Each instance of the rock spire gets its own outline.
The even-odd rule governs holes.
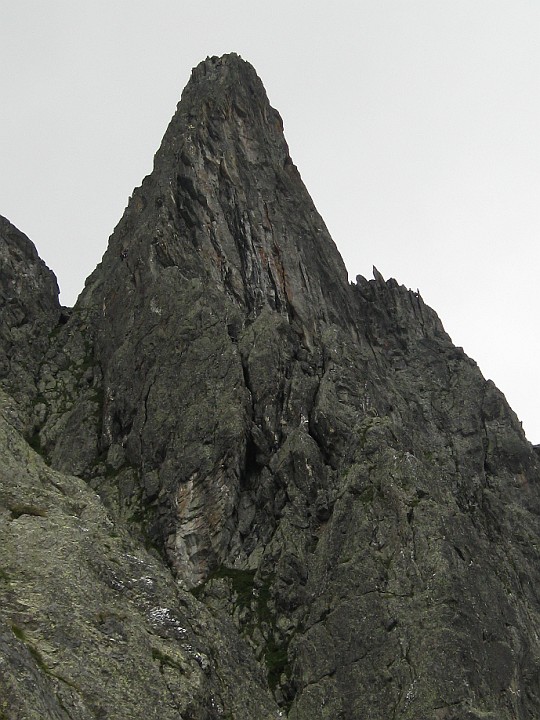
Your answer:
[[[44,350],[32,356],[33,397],[20,424],[46,462],[16,448],[17,462],[32,468],[4,488],[3,538],[21,537],[24,547],[51,541],[51,522],[58,523],[58,558],[23,552],[24,561],[7,563],[4,597],[8,666],[20,664],[29,683],[37,676],[40,706],[55,708],[50,717],[81,719],[102,717],[149,716],[139,697],[140,673],[153,673],[151,697],[165,717],[334,719],[437,718],[451,720],[534,718],[540,715],[540,647],[535,628],[540,623],[539,576],[540,511],[538,458],[503,396],[446,334],[438,317],[417,294],[379,275],[349,284],[342,260],[289,155],[279,114],[271,107],[255,70],[235,54],[205,60],[194,71],[156,155],[152,172],[134,192],[103,257],[68,318],[46,304],[39,340]],[[52,632],[60,620],[34,600],[22,610],[35,585],[24,569],[31,566],[52,598],[56,562],[79,610],[73,632]],[[100,672],[120,675],[123,692],[108,691],[106,710],[98,703]],[[73,536],[79,548],[73,568],[62,560]],[[86,592],[91,586],[113,610],[104,614]],[[97,666],[84,673],[76,661],[91,650]],[[125,665],[116,667],[113,640],[121,643]],[[19,703],[23,702],[10,675],[3,685]],[[148,633],[127,640],[142,622]],[[82,568],[84,583],[72,579],[76,565]]]

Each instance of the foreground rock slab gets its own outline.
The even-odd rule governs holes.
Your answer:
[[[21,438],[14,403],[2,394],[0,406],[0,716],[22,720],[108,718],[223,718],[225,708],[237,718],[278,718],[278,711],[266,688],[265,679],[231,623],[217,621],[191,594],[179,590],[162,561],[139,545],[110,518],[98,496],[82,480],[53,471]]]

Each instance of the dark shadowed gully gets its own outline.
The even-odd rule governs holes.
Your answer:
[[[152,173],[136,189],[103,257],[72,310],[58,307],[56,279],[39,259],[31,242],[4,219],[0,225],[0,708],[1,720],[253,720],[286,717],[296,720],[532,720],[540,717],[539,460],[502,395],[445,333],[439,319],[417,294],[379,276],[349,284],[342,260],[289,155],[280,120],[252,67],[234,54],[206,60],[195,69],[157,153]]]

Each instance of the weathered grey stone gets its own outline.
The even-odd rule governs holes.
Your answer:
[[[14,404],[1,394],[0,398],[0,716],[9,720],[125,718],[219,718],[224,716],[277,718],[277,711],[253,658],[227,621],[214,619],[192,595],[179,590],[163,563],[131,539],[125,529],[110,518],[97,495],[79,479],[51,470],[25,443],[9,419]]]
[[[6,526],[19,537],[23,553],[21,591],[33,598],[38,577],[45,576],[45,601],[53,604],[66,584],[82,608],[100,596],[110,612],[99,620],[81,609],[75,627],[36,604],[36,626],[28,624],[28,645],[62,658],[71,680],[93,698],[98,676],[80,667],[83,651],[98,667],[117,668],[114,652],[97,657],[106,642],[122,644],[133,664],[123,669],[121,694],[110,694],[110,703],[131,702],[135,718],[150,716],[159,701],[184,717],[267,717],[275,712],[265,682],[285,715],[295,719],[528,720],[540,716],[539,563],[540,532],[539,457],[504,398],[445,332],[439,319],[419,296],[378,273],[349,285],[343,263],[290,158],[279,118],[252,67],[235,55],[207,59],[195,69],[155,159],[153,172],[136,189],[106,251],[65,324],[48,340],[37,380],[40,394],[32,413],[37,445],[53,468],[39,471],[83,490],[84,485],[57,472],[78,474],[100,495],[84,489],[89,516],[81,530],[81,513],[55,524],[60,550],[54,550],[47,524],[68,502],[37,487],[23,505],[34,509],[15,518],[7,497]],[[59,686],[46,677],[36,699],[73,718],[100,717],[98,705],[76,706],[73,692],[56,708]],[[42,555],[48,547],[62,571],[53,581]],[[185,649],[179,628],[190,626],[198,656]],[[75,566],[81,567],[83,592],[70,580]],[[12,445],[24,465],[35,457]],[[126,552],[145,564],[138,575]],[[139,706],[140,684],[152,690]],[[76,538],[73,558],[61,549]],[[147,608],[165,608],[156,621]]]
[[[0,215],[0,386],[10,392],[25,409],[24,418],[29,417],[37,394],[36,379],[41,361],[49,343],[49,335],[57,326],[61,317],[56,278],[39,257],[32,242],[5,218]]]

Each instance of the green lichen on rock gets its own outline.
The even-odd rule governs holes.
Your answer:
[[[275,717],[271,701],[257,675],[254,660],[247,658],[237,666],[238,676],[234,678],[226,658],[231,651],[231,629],[216,623],[193,597],[178,590],[168,570],[112,522],[98,497],[81,480],[49,470],[5,419],[14,408],[8,399],[3,398],[0,426],[1,465],[0,480],[0,504],[5,510],[0,517],[0,562],[6,582],[0,583],[1,618],[9,627],[13,640],[1,648],[5,668],[11,658],[12,673],[0,674],[1,695],[12,698],[8,718],[46,718],[51,717],[96,718],[105,706],[109,718],[149,717],[172,718],[188,711],[200,717],[212,717],[208,698],[235,708],[236,717],[251,718],[254,706],[266,717]],[[18,694],[17,687],[25,687],[20,663],[24,664],[33,689]],[[116,682],[103,684],[102,678],[113,674]]]
[[[0,646],[3,656],[0,696],[9,698],[8,718],[83,720],[139,718],[262,719],[288,716],[297,720],[349,719],[526,720],[540,716],[540,603],[535,589],[540,582],[540,461],[502,395],[445,333],[440,321],[417,294],[378,274],[350,285],[342,261],[291,160],[279,118],[253,69],[236,55],[208,59],[196,68],[155,158],[154,170],[134,192],[104,256],[71,312],[58,309],[53,282],[28,242],[3,224],[4,296],[15,281],[18,296],[1,307],[0,381],[12,397],[2,396],[0,453]],[[31,270],[17,286],[17,274],[27,263]]]

